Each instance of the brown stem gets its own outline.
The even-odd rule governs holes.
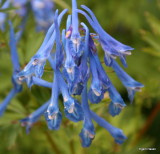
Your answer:
[[[134,143],[133,142],[134,146],[144,135],[150,127],[158,113],[159,113],[160,109],[160,103],[156,103],[158,104],[156,105],[147,119],[144,125],[141,129],[137,135],[137,136]]]

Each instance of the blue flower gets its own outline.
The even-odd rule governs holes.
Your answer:
[[[43,42],[41,46],[37,52],[31,59],[30,61],[25,67],[22,71],[17,74],[17,78],[20,80],[22,80],[26,79],[27,81],[28,86],[31,87],[32,85],[31,79],[34,75],[39,78],[41,78],[43,74],[44,68],[46,61],[50,55],[50,53],[53,47],[55,41],[56,35],[55,28],[55,24],[53,23],[51,27],[49,29]],[[67,9],[66,9],[59,15],[58,19],[58,23],[59,25],[63,16],[67,11]]]
[[[122,130],[113,126],[106,121],[102,118],[100,117],[92,111],[90,112],[91,114],[91,116],[94,121],[96,121],[97,125],[98,123],[99,125],[107,130],[115,140],[116,143],[121,144],[128,138],[124,135]]]
[[[109,107],[109,113],[113,116],[118,115],[121,111],[126,105],[123,100],[121,96],[116,89],[111,83],[110,86],[108,89],[109,94],[111,101]]]
[[[79,65],[80,79],[83,84],[87,82],[90,76],[90,69],[89,69],[87,61],[88,61],[89,47],[89,41],[90,35],[88,27],[83,23],[80,24],[84,27],[84,29],[86,34],[85,35],[85,41],[84,52],[81,59],[81,64]]]
[[[99,80],[97,68],[96,62],[94,60],[92,56],[90,56],[90,64],[92,76],[92,80],[91,87],[89,91],[89,98],[92,103],[99,103],[103,98],[103,91],[100,80]]]
[[[64,80],[61,73],[59,72],[57,72],[58,77],[59,81],[59,85],[64,101],[64,110],[66,117],[72,121],[77,122],[81,120],[83,120],[83,111],[81,106],[78,102],[78,101],[71,97],[68,91],[67,85]]]
[[[121,58],[122,57],[126,55],[130,55],[132,53],[129,51],[134,49],[129,46],[125,45],[121,43],[112,37],[106,32],[104,30],[99,23],[93,12],[87,7],[83,5],[80,6],[84,9],[90,14],[91,18],[83,11],[77,9],[77,13],[78,12],[84,15],[87,19],[92,27],[96,32],[99,36],[99,41],[105,53],[105,57],[108,64],[110,66],[112,62],[112,59],[115,59],[117,56]]]
[[[46,111],[50,101],[49,101],[45,103],[39,108],[27,117],[21,120],[20,121],[22,126],[24,127],[25,125],[26,129],[26,131],[27,135],[30,131],[30,130],[34,123],[36,123],[39,119],[45,112]]]
[[[58,70],[60,67],[62,62],[61,55],[62,55],[61,52],[60,35],[60,31],[59,31],[57,19],[58,13],[57,11],[55,14],[54,20],[55,22],[56,38],[56,52],[54,56],[54,61],[50,55],[49,59],[48,59],[51,65],[54,70],[54,81],[52,87],[52,93],[51,100],[46,113],[45,112],[45,116],[48,126],[48,128],[52,130],[55,129],[55,130],[59,129],[62,120],[62,116],[59,110],[58,104],[58,100],[60,88],[58,82]]]
[[[76,95],[80,95],[82,91],[83,87],[80,82],[80,76],[79,78],[80,74],[79,69],[75,62],[75,61],[71,54],[71,50],[69,46],[69,36],[71,32],[70,28],[71,22],[71,17],[69,14],[67,21],[66,29],[67,33],[66,31],[65,47],[66,57],[64,65],[63,74],[65,77],[68,83],[69,90],[70,94]]]
[[[98,103],[103,99],[104,95],[104,94],[107,90],[110,85],[110,83],[109,79],[102,66],[96,53],[92,53],[90,50],[90,64],[92,75],[92,80],[91,87],[88,94],[89,98],[92,103]]]
[[[50,117],[48,117],[48,113],[46,111],[44,114],[45,118],[47,122],[48,128],[51,130],[58,130],[60,126],[62,120],[62,116],[61,112],[57,111],[54,111],[54,114]]]
[[[142,87],[143,87],[145,86],[140,83],[136,81],[125,72],[118,64],[115,60],[113,60],[112,65],[111,65],[118,77],[126,88],[128,92],[128,97],[129,95],[130,102],[133,102],[134,96],[136,91],[140,91]]]
[[[65,70],[64,68],[64,76],[66,72],[66,78],[70,81],[76,80],[74,79],[78,77],[77,73],[79,73],[78,69],[71,54],[69,44],[69,40],[68,35],[67,33],[71,30],[69,29],[71,22],[71,16],[68,16],[66,29],[67,29],[65,45],[66,58],[64,66]]]
[[[72,0],[72,31],[69,44],[69,47],[71,51],[72,56],[76,58],[78,58],[82,55],[84,46],[83,45],[83,38],[80,36],[79,29],[78,15],[76,11],[77,7],[77,3],[76,0]]]
[[[59,129],[62,119],[62,116],[60,111],[59,110],[58,104],[59,90],[58,83],[57,74],[55,71],[54,76],[54,80],[52,88],[52,97],[51,95],[50,103],[47,110],[45,114],[45,116],[48,126],[48,128],[52,130],[56,130]]]
[[[86,84],[83,90],[82,97],[82,108],[84,112],[83,128],[82,129],[79,135],[81,139],[82,145],[84,147],[89,147],[91,145],[93,138],[94,140],[95,132],[94,125],[93,125],[91,117],[90,112],[88,101],[87,92],[87,86]]]
[[[20,38],[24,29],[25,22],[22,22],[21,29],[15,36],[11,22],[10,24],[10,41],[11,57],[13,65],[13,73],[12,78],[13,88],[9,94],[0,105],[0,115],[2,115],[10,101],[17,93],[21,92],[23,83],[26,82],[29,88],[33,85],[36,85],[51,88],[51,99],[27,117],[21,120],[21,124],[25,127],[28,134],[33,124],[39,120],[40,116],[44,114],[49,130],[59,130],[62,120],[62,114],[59,105],[59,96],[62,95],[63,99],[64,113],[67,118],[72,121],[75,122],[83,121],[83,125],[79,136],[80,136],[83,147],[89,147],[94,139],[95,133],[95,129],[93,124],[93,120],[108,131],[118,144],[122,144],[126,140],[126,136],[123,134],[122,130],[113,126],[93,112],[90,108],[88,101],[92,103],[99,103],[104,98],[104,94],[108,92],[111,101],[108,107],[110,115],[114,116],[118,115],[126,105],[123,99],[112,83],[104,69],[97,54],[97,49],[94,40],[99,40],[100,43],[105,53],[104,61],[106,65],[112,67],[114,71],[125,87],[127,88],[130,100],[133,101],[134,94],[144,86],[132,78],[122,69],[114,59],[118,56],[125,67],[127,66],[126,59],[126,55],[130,55],[132,48],[119,42],[104,31],[92,11],[84,5],[80,6],[88,13],[77,9],[77,4],[76,0],[72,0],[72,15],[67,16],[66,29],[60,30],[60,25],[62,18],[67,11],[67,9],[63,10],[58,16],[58,9],[53,13],[53,3],[49,0],[33,0],[31,3],[37,23],[40,29],[48,29],[43,42],[39,49],[22,71],[21,71],[17,53],[16,44]],[[49,82],[42,79],[41,78],[43,74],[45,65],[47,60],[48,60],[53,71],[53,81]],[[84,15],[93,28],[96,33],[90,33],[89,29],[85,23],[81,23],[81,27],[79,27],[78,12]],[[12,4],[21,8],[26,5],[26,0],[14,0]],[[6,17],[3,13],[1,18],[3,24]],[[81,103],[76,99],[75,95],[79,95],[78,98],[81,98]],[[56,50],[52,50],[55,42],[56,46]],[[88,85],[89,90],[86,89]],[[49,29],[47,27],[51,25]],[[90,76],[91,78],[91,84],[90,81]]]
[[[97,54],[97,50],[95,44],[94,46],[93,38],[92,40],[91,35],[89,41],[90,51],[90,55],[94,60],[95,65],[96,65],[97,70],[99,79],[101,82],[103,90],[106,91],[110,85],[110,81],[103,67],[102,66],[102,65]]]

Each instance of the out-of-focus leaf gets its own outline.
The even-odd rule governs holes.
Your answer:
[[[7,13],[6,12],[15,10],[18,9],[14,7],[10,7],[5,9],[0,9],[0,13],[1,12]]]

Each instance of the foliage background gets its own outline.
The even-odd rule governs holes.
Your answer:
[[[25,128],[21,127],[19,121],[33,111],[50,98],[50,89],[35,86],[34,85],[30,91],[24,84],[23,92],[17,95],[9,106],[4,116],[0,118],[0,136],[1,140],[0,147],[0,153],[15,154],[26,154],[30,153],[37,154],[104,154],[111,154],[118,153],[129,154],[141,153],[146,154],[152,151],[139,151],[139,148],[158,148],[154,153],[160,153],[160,135],[159,131],[160,127],[160,65],[160,0],[142,0],[138,1],[132,0],[77,0],[79,5],[84,4],[90,7],[93,11],[106,31],[118,40],[135,48],[132,55],[127,57],[128,67],[126,70],[129,74],[137,80],[145,85],[141,92],[136,94],[136,97],[133,104],[129,104],[126,91],[114,73],[111,73],[107,66],[106,68],[114,84],[124,98],[128,105],[119,116],[113,118],[109,115],[107,110],[108,104],[108,100],[105,100],[101,103],[97,105],[92,105],[92,109],[115,126],[123,129],[128,138],[124,144],[120,146],[114,143],[113,138],[102,128],[96,125],[96,136],[90,148],[85,149],[81,147],[80,141],[78,135],[81,129],[82,123],[72,123],[63,118],[63,123],[59,131],[52,131],[48,130],[43,118],[37,123],[33,127],[29,135],[25,134]],[[36,33],[35,26],[32,13],[30,13],[24,33],[18,45],[18,49],[22,68],[30,59],[30,58],[36,51],[40,45],[44,37],[44,32]],[[11,82],[12,66],[10,58],[10,54],[8,44],[9,39],[8,26],[6,32],[0,32],[0,102],[5,98],[12,86]],[[55,8],[59,8],[61,10],[67,7],[70,9],[71,4],[70,0],[55,0]],[[6,13],[8,13],[15,27],[17,26],[20,20],[17,16],[13,16],[11,10]],[[52,72],[46,70],[43,78],[52,81]],[[99,48],[99,54],[103,62],[103,51]],[[81,15],[79,20],[85,20]]]

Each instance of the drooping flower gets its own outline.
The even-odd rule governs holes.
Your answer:
[[[128,93],[128,96],[130,100],[130,102],[133,102],[134,96],[136,91],[141,91],[141,88],[145,86],[140,83],[136,81],[123,70],[118,64],[115,60],[113,60],[112,65],[111,65],[114,70],[116,74],[123,84],[127,89]]]
[[[27,135],[29,133],[31,128],[40,118],[45,112],[46,111],[49,104],[49,101],[48,101],[45,103],[39,108],[27,117],[21,120],[20,121],[22,126],[25,127],[26,127],[26,129]]]
[[[84,29],[86,34],[85,35],[85,41],[84,50],[84,54],[82,56],[81,60],[81,64],[79,65],[80,79],[80,80],[83,84],[87,82],[90,76],[90,69],[88,65],[89,48],[89,44],[90,34],[88,27],[83,23],[80,24],[82,25]]]
[[[46,112],[45,111],[45,116],[48,126],[48,128],[52,130],[56,130],[59,129],[62,119],[62,115],[60,111],[59,110],[58,103],[59,89],[58,85],[58,81],[56,73],[54,75],[54,82],[52,86],[52,95],[50,100],[49,105]]]
[[[97,50],[95,46],[94,48],[93,44],[91,47],[90,45],[90,64],[92,75],[92,80],[91,87],[88,94],[89,96],[90,101],[93,103],[98,103],[103,99],[104,95],[104,94],[107,90],[110,85],[110,81],[102,66],[98,57],[97,53],[92,51],[93,47],[95,51]],[[92,41],[91,37],[90,39],[90,43]]]
[[[84,147],[88,147],[91,145],[93,138],[94,140],[95,133],[94,126],[92,122],[92,118],[91,118],[89,106],[88,102],[87,89],[87,85],[85,85],[83,90],[82,97],[82,106],[84,113],[83,127],[79,135],[81,139],[82,145]]]
[[[90,14],[91,18],[83,11],[79,10],[76,11],[84,15],[87,19],[92,27],[96,32],[99,36],[99,41],[105,53],[105,60],[109,66],[111,65],[112,61],[113,58],[114,60],[117,56],[124,60],[124,57],[131,54],[130,50],[132,50],[134,49],[129,46],[125,45],[121,43],[112,37],[106,32],[104,30],[99,23],[93,12],[87,7],[85,5],[81,5],[81,7],[87,11]]]
[[[16,96],[16,94],[21,92],[22,90],[22,83],[27,81],[25,79],[21,80],[17,80],[16,76],[18,75],[16,74],[20,72],[20,67],[19,60],[18,56],[17,49],[16,45],[17,41],[15,37],[14,30],[11,22],[9,22],[10,28],[10,44],[9,42],[10,47],[11,59],[13,65],[13,69],[12,80],[13,87],[9,94],[8,95],[0,105],[0,116],[2,116],[8,105],[11,101],[12,98]],[[40,78],[33,77],[32,79],[31,77],[31,82],[36,85],[47,87],[51,88],[51,83],[48,82],[43,80],[44,79],[38,79]]]
[[[109,105],[109,113],[113,116],[118,115],[121,111],[126,105],[124,102],[123,98],[121,96],[116,89],[111,83],[110,86],[108,89],[108,91],[111,101]]]
[[[27,83],[30,88],[32,85],[31,80],[32,76],[37,76],[35,77],[41,78],[43,74],[44,68],[44,64],[45,66],[46,61],[50,55],[52,49],[55,41],[56,36],[55,29],[55,24],[53,23],[51,27],[49,29],[43,42],[41,46],[37,52],[31,59],[30,61],[25,67],[22,71],[17,74],[17,77],[20,81],[21,79],[22,78],[27,80]],[[67,11],[67,9],[66,9],[59,15],[58,19],[58,23],[59,25],[63,16]]]
[[[81,106],[77,100],[71,97],[68,91],[67,85],[62,77],[62,75],[59,71],[58,73],[58,78],[60,83],[60,87],[64,102],[64,110],[66,117],[72,121],[77,122],[81,120],[83,120],[83,111]]]
[[[78,15],[76,11],[77,7],[77,3],[76,0],[72,0],[72,29],[71,36],[69,44],[70,51],[72,55],[75,59],[80,57],[82,55],[83,49],[84,47],[82,41],[83,43],[82,39],[84,39],[80,36],[79,27]]]
[[[107,130],[115,140],[116,143],[121,144],[128,138],[124,135],[122,130],[113,126],[106,121],[102,118],[100,117],[92,111],[90,113],[93,120],[97,122],[96,123]]]
[[[62,59],[60,62],[61,56],[60,57],[61,50],[60,37],[60,33],[57,20],[58,14],[58,12],[56,12],[54,18],[55,27],[56,35],[56,51],[54,57],[54,61],[50,56],[49,60],[54,70],[55,70],[54,75],[54,81],[52,87],[52,94],[49,106],[48,105],[47,113],[46,111],[45,116],[48,126],[49,129],[55,129],[55,130],[59,129],[62,120],[62,116],[60,111],[59,110],[58,104],[58,100],[60,89],[58,82],[58,77],[57,70],[61,67]]]

